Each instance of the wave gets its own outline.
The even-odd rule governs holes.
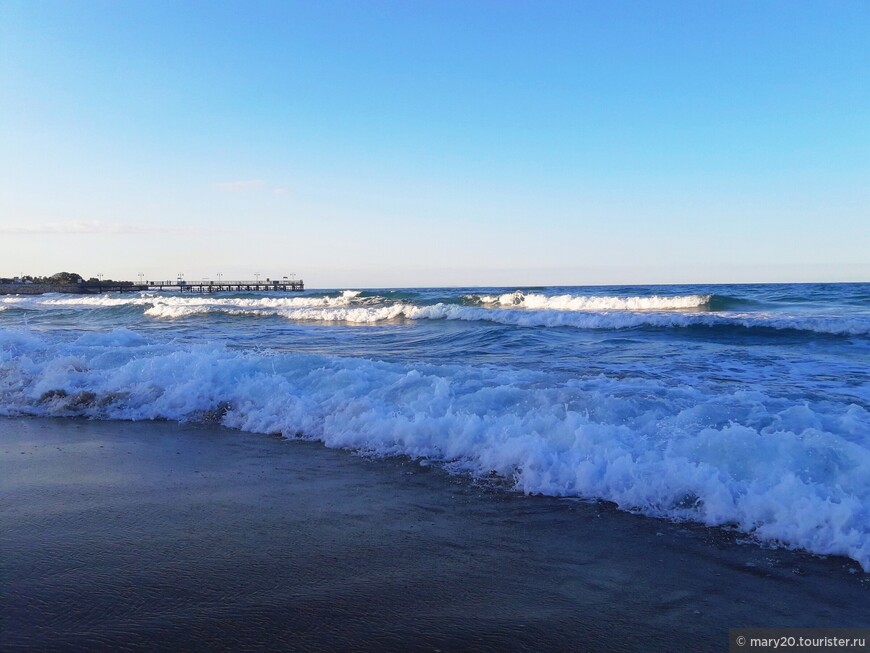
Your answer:
[[[444,320],[479,321],[519,327],[570,328],[594,330],[619,330],[641,328],[713,328],[781,331],[786,330],[830,335],[855,336],[870,334],[870,319],[753,314],[726,315],[707,313],[633,313],[622,311],[603,313],[564,312],[553,310],[531,310],[495,309],[438,303],[430,306],[419,306],[404,304],[361,306],[316,306],[277,310],[251,309],[232,307],[156,304],[145,311],[148,316],[159,318],[178,318],[206,312],[220,312],[231,315],[279,316],[292,321],[334,323],[373,324],[398,320]]]
[[[799,312],[728,311],[695,310],[729,303],[733,306],[743,300],[715,295],[699,295],[630,297],[573,295],[547,296],[534,293],[509,293],[501,295],[466,295],[461,298],[475,305],[446,302],[422,305],[353,290],[345,290],[338,294],[285,297],[231,297],[211,295],[161,295],[152,293],[126,296],[78,296],[48,295],[33,297],[7,297],[0,300],[0,309],[111,309],[141,306],[148,317],[159,319],[176,319],[213,313],[240,316],[276,316],[293,321],[330,323],[373,324],[398,320],[438,320],[479,321],[518,327],[569,328],[600,330],[617,330],[643,328],[666,329],[700,328],[789,331],[846,336],[870,336],[870,319],[867,315],[837,316]]]
[[[715,294],[710,296],[710,299],[707,305],[708,310],[716,312],[721,311],[744,310],[756,310],[771,306],[760,301],[743,297],[737,297],[725,295]]]
[[[442,320],[483,321],[511,326],[556,328],[561,327],[596,330],[616,330],[642,328],[719,328],[780,331],[787,330],[832,335],[856,336],[870,334],[870,322],[866,319],[852,319],[812,316],[791,317],[787,316],[690,314],[618,313],[568,313],[557,311],[521,311],[477,308],[448,304],[421,306],[399,304],[365,307],[310,307],[270,311],[261,309],[249,310],[212,307],[170,306],[160,304],[146,310],[148,316],[162,318],[178,318],[206,312],[218,311],[232,315],[279,316],[292,321],[337,323],[372,324],[402,319],[415,320]]]
[[[735,527],[762,540],[800,547],[816,553],[847,555],[870,571],[870,412],[856,404],[800,404],[756,390],[733,391],[648,379],[595,376],[558,380],[543,372],[456,365],[416,365],[312,355],[241,351],[213,344],[194,345],[159,342],[125,330],[85,335],[69,343],[21,330],[0,330],[0,415],[81,416],[95,419],[213,421],[239,430],[320,440],[326,444],[381,456],[402,455],[446,464],[453,471],[485,476],[494,473],[511,481],[519,492],[611,500],[623,509],[654,516]]]
[[[124,296],[110,295],[68,295],[50,294],[25,298],[21,297],[11,297],[0,300],[3,305],[11,305],[17,307],[41,309],[63,308],[67,309],[86,308],[113,308],[131,306],[162,307],[179,309],[179,315],[225,309],[279,309],[283,308],[345,306],[354,302],[361,303],[369,303],[376,302],[383,298],[375,297],[360,298],[361,292],[353,290],[344,290],[337,296],[252,297],[226,297],[202,294],[182,296],[169,296],[151,293]],[[183,312],[187,308],[191,309],[190,313]]]
[[[696,309],[709,305],[712,295],[658,296],[630,296],[626,297],[612,296],[574,295],[567,294],[554,296],[516,291],[499,295],[466,295],[465,298],[483,305],[493,305],[538,310],[581,311],[608,311],[613,310],[636,311],[653,311]]]
[[[569,327],[585,329],[627,329],[644,327],[671,328],[714,327],[802,331],[833,335],[870,335],[870,318],[846,318],[819,316],[800,316],[757,314],[669,313],[635,313],[620,311],[597,313],[565,312],[553,310],[536,310],[490,309],[439,304],[427,307],[411,307],[404,315],[413,319],[439,319],[495,322],[507,325],[530,327]]]

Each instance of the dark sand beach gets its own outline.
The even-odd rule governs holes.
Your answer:
[[[726,650],[729,626],[870,626],[870,580],[854,562],[747,544],[725,531],[650,519],[620,512],[609,505],[521,495],[480,485],[407,460],[370,460],[324,446],[204,426],[41,419],[0,419],[0,541],[2,650],[196,650],[645,651]]]

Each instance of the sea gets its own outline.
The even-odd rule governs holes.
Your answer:
[[[610,502],[624,510],[666,520],[690,521],[734,531],[751,542],[852,558],[870,573],[870,284],[709,285],[308,290],[302,293],[240,293],[144,292],[123,294],[0,296],[0,417],[36,416],[99,420],[160,420],[217,423],[230,429],[310,440],[374,457],[401,456],[482,482],[501,483],[516,492]]]

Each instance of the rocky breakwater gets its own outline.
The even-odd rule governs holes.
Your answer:
[[[92,289],[86,286],[79,285],[59,284],[23,283],[5,283],[0,285],[0,294],[8,295],[11,294],[22,294],[26,295],[50,293],[64,293],[81,294],[99,292],[95,289]]]

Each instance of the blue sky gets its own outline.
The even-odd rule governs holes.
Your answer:
[[[190,279],[298,274],[312,286],[511,285],[613,283],[870,280],[870,3],[864,2],[148,2],[5,1],[0,4],[0,276],[68,270],[124,278],[185,276]]]

